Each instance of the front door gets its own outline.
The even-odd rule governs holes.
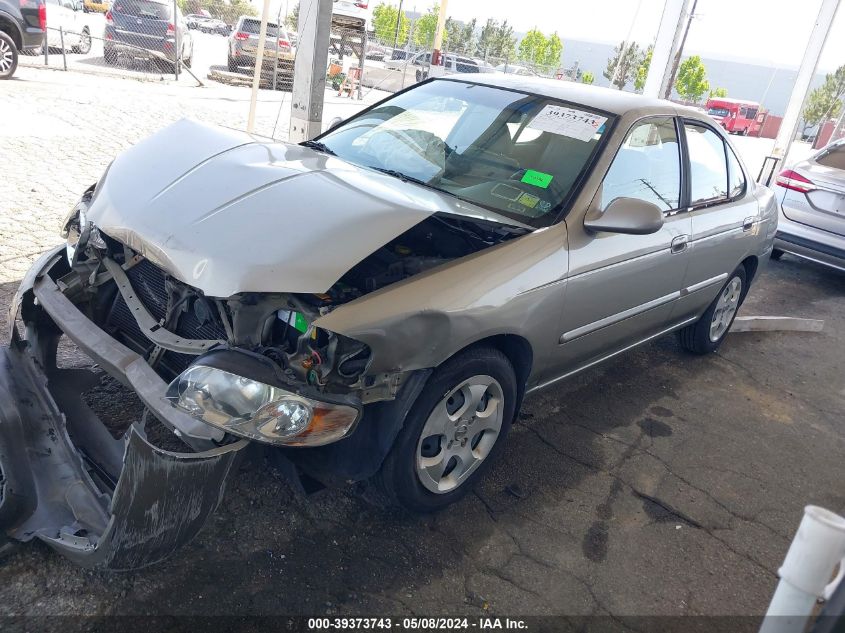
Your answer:
[[[687,245],[691,230],[690,216],[681,208],[682,175],[679,131],[674,117],[649,117],[634,124],[613,161],[591,205],[591,211],[602,211],[616,198],[624,197],[641,199],[655,204],[664,211],[665,224],[658,232],[648,235],[634,235],[614,233],[591,233],[585,229],[580,218],[574,226],[568,223],[569,235],[570,269],[560,329],[559,350],[562,364],[572,372],[666,329],[679,296],[687,265]]]

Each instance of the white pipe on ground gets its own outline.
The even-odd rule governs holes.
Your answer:
[[[832,590],[830,579],[836,566],[845,556],[845,518],[823,508],[810,505],[805,508],[805,513],[778,574],[781,578],[761,627],[760,633],[791,633],[803,631],[818,599],[830,594]]]

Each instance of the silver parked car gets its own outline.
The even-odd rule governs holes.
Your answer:
[[[781,214],[772,257],[777,260],[786,252],[845,272],[845,139],[841,139],[824,148],[813,156],[781,172],[776,179],[778,198],[781,204]]]
[[[242,66],[254,68],[256,63],[261,21],[260,19],[241,15],[228,38],[228,45],[227,66],[229,71],[235,72]],[[285,27],[268,22],[265,39],[263,57],[263,65],[270,66],[276,63],[275,58],[278,58],[278,65],[279,71],[285,73],[292,79],[295,54]]]
[[[751,180],[721,129],[702,113],[621,91],[503,74],[429,80],[366,109],[318,138],[298,145],[263,140],[241,132],[184,119],[119,155],[96,184],[86,190],[65,223],[66,243],[46,253],[27,274],[13,302],[12,344],[0,358],[0,461],[16,497],[4,496],[0,523],[15,540],[40,539],[85,565],[125,569],[158,560],[194,535],[215,507],[237,456],[251,442],[326,483],[372,480],[391,500],[415,511],[432,511],[456,501],[471,488],[500,451],[524,396],[654,338],[676,331],[684,348],[698,354],[720,346],[750,285],[770,253],[778,216],[774,194]],[[132,389],[147,411],[138,423],[106,428],[78,396],[100,377],[102,371]],[[56,344],[65,335],[98,366],[94,371],[55,369]],[[161,447],[162,436],[184,448]],[[49,495],[50,505],[34,503],[39,495]]]

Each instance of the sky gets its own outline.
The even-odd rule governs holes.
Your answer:
[[[777,66],[797,68],[822,0],[699,0],[684,51],[730,59],[768,62]],[[448,0],[447,15],[466,22],[476,16],[481,24],[489,17],[508,20],[517,30],[523,32],[535,27],[545,32],[557,30],[563,39],[570,39],[616,43],[629,37],[647,46],[655,38],[664,6],[662,0]],[[819,71],[829,71],[845,63],[845,9],[840,9],[820,60]],[[404,0],[404,8],[424,12],[434,0]],[[399,0],[388,0],[395,5]],[[369,0],[378,4],[380,0]]]

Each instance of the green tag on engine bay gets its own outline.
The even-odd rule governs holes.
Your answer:
[[[521,182],[546,189],[549,185],[554,177],[550,174],[529,169],[527,169],[521,180]]]

